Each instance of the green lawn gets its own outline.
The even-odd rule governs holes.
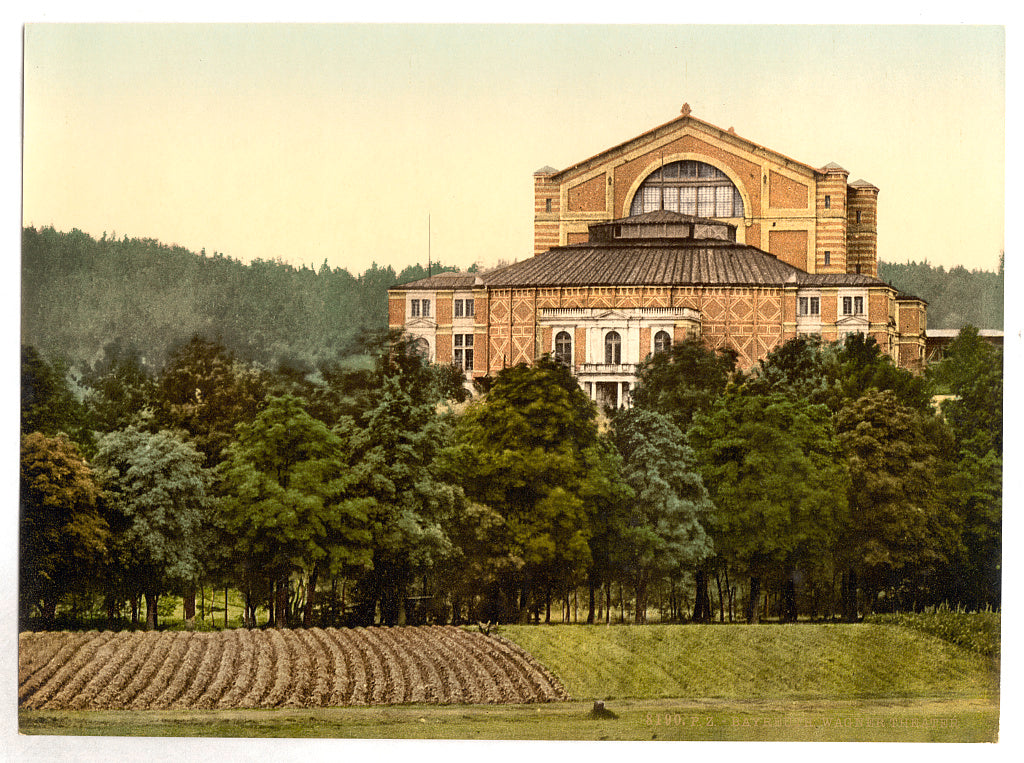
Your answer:
[[[755,626],[731,625],[563,626],[505,626],[499,633],[523,646],[560,679],[574,699],[642,698],[803,699],[906,698],[992,698],[998,695],[998,673],[992,660],[926,634],[892,626],[861,624],[815,624],[783,625],[768,624]]]

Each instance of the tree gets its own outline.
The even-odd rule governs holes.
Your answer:
[[[623,479],[632,489],[635,497],[630,503],[631,511],[620,538],[620,550],[624,568],[630,571],[636,596],[635,622],[646,622],[649,587],[652,581],[696,566],[712,553],[712,544],[702,524],[713,508],[701,478],[693,469],[694,453],[686,444],[683,435],[667,416],[640,409],[621,411],[614,420],[614,438],[623,460]]]
[[[91,446],[91,436],[88,429],[84,408],[70,387],[64,367],[58,363],[50,365],[33,346],[21,345],[21,433],[41,432],[51,436],[63,432],[84,446]]]
[[[850,520],[843,534],[842,546],[849,569],[844,594],[846,617],[855,617],[853,575],[859,578],[867,594],[865,602],[870,612],[877,593],[886,589],[896,597],[910,595],[912,604],[917,601],[921,583],[934,574],[937,567],[945,563],[956,547],[959,526],[946,497],[951,489],[952,439],[947,426],[938,418],[901,404],[893,391],[871,391],[843,408],[836,417],[839,443],[845,455],[850,476],[849,491]]]
[[[839,347],[837,355],[838,367],[838,381],[844,400],[856,400],[870,390],[892,391],[899,403],[923,413],[931,411],[931,396],[925,378],[895,365],[890,356],[884,354],[874,338],[855,333],[848,335]],[[833,411],[837,410],[839,406],[833,406]]]
[[[169,430],[152,433],[130,427],[101,437],[95,462],[98,474],[110,499],[114,517],[111,523],[119,529],[115,542],[116,561],[129,586],[144,596],[147,607],[147,629],[157,627],[157,601],[159,596],[170,591],[182,592],[198,580],[202,567],[202,556],[206,543],[204,529],[208,498],[209,474],[202,468],[203,456]]]
[[[174,351],[157,381],[157,420],[161,426],[183,429],[198,450],[204,454],[206,466],[212,468],[222,460],[224,450],[232,440],[236,424],[253,421],[265,395],[263,381],[255,370],[239,364],[224,346],[197,335]]]
[[[1003,404],[1002,352],[983,341],[974,327],[965,327],[947,349],[942,361],[929,368],[928,375],[934,389],[952,394],[941,405],[942,415],[952,430],[957,450],[955,480],[958,487],[956,509],[963,523],[962,546],[948,572],[950,599],[970,607],[998,606],[1001,599],[1001,551]]]
[[[394,625],[405,621],[404,603],[414,577],[432,570],[452,553],[451,543],[444,528],[462,507],[465,498],[461,490],[437,477],[433,460],[446,439],[445,427],[436,414],[435,404],[425,390],[403,383],[404,374],[392,371],[380,374],[372,406],[364,415],[362,425],[351,432],[355,465],[362,477],[358,493],[374,500],[370,521],[374,552],[372,569],[364,573],[359,582],[361,622],[372,624],[377,603],[385,624]]]
[[[632,402],[635,407],[650,410],[669,415],[680,430],[685,432],[696,414],[710,410],[716,398],[722,393],[735,370],[737,355],[732,349],[710,350],[700,340],[688,339],[672,345],[668,351],[654,353],[638,366],[636,385],[632,393]]]
[[[454,447],[447,454],[447,474],[460,481],[469,498],[499,510],[508,528],[512,554],[523,560],[522,570],[507,590],[506,600],[517,603],[521,618],[531,608],[536,615],[546,603],[549,617],[552,593],[566,590],[591,562],[589,542],[592,511],[586,499],[594,494],[593,485],[615,478],[600,471],[609,462],[601,456],[593,404],[580,389],[568,369],[547,357],[532,366],[521,364],[501,371],[483,401],[471,405],[460,421]]]
[[[83,583],[95,577],[106,557],[110,541],[110,529],[104,513],[102,493],[94,474],[74,443],[64,434],[52,437],[36,432],[21,437],[19,579],[19,616],[23,624],[37,610],[46,622],[53,622],[58,603],[72,590],[80,590]]]
[[[762,581],[769,575],[784,581],[784,619],[796,618],[795,580],[809,577],[814,568],[831,557],[845,511],[847,477],[837,449],[830,419],[826,407],[792,399],[780,394],[757,395],[740,388],[723,395],[711,412],[697,417],[688,435],[697,457],[695,462],[715,506],[708,528],[720,556],[750,575],[747,621],[757,622]]]
[[[373,501],[352,495],[353,476],[344,467],[343,439],[308,414],[296,397],[273,398],[251,424],[239,424],[236,441],[227,449],[227,457],[219,469],[219,502],[216,521],[232,557],[232,566],[246,592],[258,591],[264,581],[275,587],[274,622],[279,628],[287,624],[289,578],[295,573],[308,574],[306,620],[308,626],[319,573],[367,567],[371,559],[369,519]]]
[[[155,383],[139,352],[113,341],[104,348],[102,358],[85,371],[81,379],[86,387],[85,403],[92,426],[97,430],[104,433],[135,426],[145,429],[151,423],[154,411]]]

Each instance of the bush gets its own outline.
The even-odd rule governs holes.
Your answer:
[[[1000,657],[1000,613],[995,611],[968,612],[951,610],[944,606],[937,608],[931,608],[921,613],[908,613],[874,614],[865,618],[865,622],[899,626],[923,632],[959,646],[970,651],[986,656],[996,658]]]

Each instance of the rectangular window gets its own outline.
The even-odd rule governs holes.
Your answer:
[[[421,300],[422,312],[423,317],[430,317],[430,300],[426,299]]]
[[[830,251],[825,251],[824,254],[824,264],[826,265],[830,265],[830,259],[831,255]]]
[[[643,187],[643,213],[657,211],[660,207],[660,188],[656,187]]]
[[[702,187],[698,187],[697,206],[698,207],[697,216],[704,217],[711,217],[715,216],[715,200],[714,196],[715,188],[711,186],[706,186]]]
[[[664,196],[664,209],[670,211],[679,211],[679,189],[674,187],[670,187],[663,190]]]
[[[861,211],[857,211],[856,214],[856,223],[861,223],[861,219],[862,213]]]
[[[719,186],[715,188],[716,202],[716,217],[733,217],[733,188],[730,186]]]
[[[680,193],[679,211],[684,214],[697,215],[697,189],[694,187],[684,187],[679,189]]]
[[[454,309],[453,313],[454,317],[463,317],[464,301],[460,299],[454,299]]]
[[[454,337],[453,363],[463,369],[468,371],[473,370],[473,334],[455,334]]]
[[[552,211],[552,199],[550,198],[546,198],[545,201],[545,211],[549,213]]]
[[[831,199],[830,195],[825,195],[824,200],[824,208],[826,209],[830,209],[831,203]]]
[[[842,299],[842,303],[843,307],[842,309],[843,315],[849,315],[853,314],[853,298],[845,295]]]
[[[464,299],[465,307],[465,317],[474,317],[474,299]]]
[[[411,317],[420,317],[420,300],[414,298],[411,302]]]
[[[859,296],[854,297],[854,313],[860,315],[864,314],[864,302],[863,297]]]
[[[799,297],[799,315],[803,316],[820,315],[820,297]]]

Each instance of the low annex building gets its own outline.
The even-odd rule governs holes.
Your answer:
[[[535,174],[535,254],[531,258],[485,274],[443,273],[389,290],[389,326],[411,334],[432,362],[458,364],[470,378],[496,374],[502,368],[549,354],[570,366],[591,398],[604,405],[626,405],[638,362],[684,337],[700,337],[710,348],[729,347],[738,353],[740,367],[751,368],[777,346],[801,333],[836,342],[852,331],[870,335],[900,366],[919,370],[925,357],[926,305],[921,299],[901,294],[877,277],[876,229],[878,188],[862,180],[847,184],[847,172],[833,163],[816,170],[692,117],[685,105],[680,118],[562,171],[545,168]]]

